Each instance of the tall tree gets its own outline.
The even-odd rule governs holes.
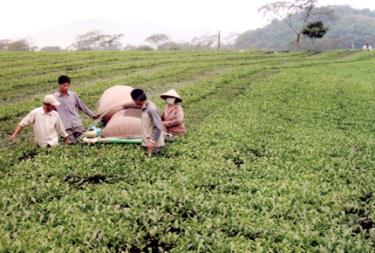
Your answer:
[[[0,40],[0,50],[7,50],[7,48],[9,44],[11,41],[12,40],[4,39],[2,40]]]
[[[80,50],[84,51],[89,50],[121,50],[122,46],[120,40],[123,35],[124,34],[112,34],[114,35],[104,34],[98,30],[94,30],[83,34],[78,35],[76,38],[76,42],[72,45],[76,50]]]
[[[120,41],[120,40],[123,36],[123,34],[114,34],[112,35],[105,35],[105,36],[100,43],[99,46],[101,50],[121,50],[122,48],[122,44]]]
[[[325,27],[322,21],[316,21],[318,22],[313,22],[306,25],[302,32],[303,35],[309,37],[311,40],[313,46],[316,40],[317,39],[319,39],[323,38],[326,33],[327,33],[328,29],[329,28]]]
[[[11,51],[31,51],[37,48],[33,47],[31,47],[29,42],[25,39],[20,39],[22,40],[12,41],[11,41],[7,44],[6,49],[6,50]]]
[[[162,44],[166,42],[170,39],[168,35],[161,33],[156,33],[158,34],[154,34],[146,38],[145,41],[146,42],[150,43],[158,47]]]
[[[272,14],[277,16],[284,21],[291,31],[295,34],[296,38],[295,42],[296,48],[300,48],[300,42],[303,30],[309,21],[312,15],[313,10],[315,9],[318,2],[318,0],[290,0],[288,1],[278,1],[264,5],[258,11],[262,12],[265,14]],[[300,19],[298,23],[292,18],[297,16]]]
[[[217,34],[211,34],[207,33],[200,36],[196,37],[194,37],[191,42],[191,43],[195,49],[210,49],[214,47],[215,43],[217,43],[218,39],[218,38]]]

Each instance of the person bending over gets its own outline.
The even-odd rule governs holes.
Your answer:
[[[137,106],[141,106],[142,110],[141,120],[142,124],[142,145],[146,148],[148,153],[153,154],[158,153],[163,146],[165,145],[163,136],[162,132],[162,128],[161,119],[157,109],[156,105],[147,99],[145,92],[141,89],[135,89],[131,92],[131,96]]]

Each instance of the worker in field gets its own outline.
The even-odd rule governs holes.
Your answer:
[[[166,104],[163,113],[161,117],[165,132],[164,131],[166,140],[174,140],[175,137],[183,135],[187,132],[184,123],[184,113],[182,108],[179,104],[183,100],[174,89],[172,89],[160,95],[161,98],[165,100]]]
[[[69,77],[65,75],[63,75],[58,78],[59,90],[53,94],[61,105],[56,108],[58,113],[62,120],[65,127],[66,132],[68,133],[70,142],[73,143],[76,141],[79,136],[81,136],[85,129],[84,128],[80,117],[78,113],[78,109],[83,112],[92,119],[98,118],[98,115],[93,113],[80,99],[76,93],[69,91],[71,81]]]
[[[162,126],[161,119],[159,113],[155,104],[150,101],[148,101],[144,90],[140,89],[134,89],[131,93],[131,97],[134,101],[136,105],[142,108],[141,120],[142,130],[142,146],[146,148],[147,152],[150,154],[154,154],[159,152],[161,148],[165,145],[163,136],[162,131]]]
[[[23,130],[22,129],[28,125],[33,124],[34,136],[35,141],[41,148],[48,147],[52,147],[57,145],[59,140],[59,135],[65,138],[65,143],[68,144],[70,143],[69,139],[62,121],[58,114],[55,110],[60,104],[57,100],[53,95],[46,95],[43,101],[43,106],[37,108],[33,110],[24,118],[21,121],[17,126],[14,132],[10,137],[11,140],[14,141],[19,133]]]
[[[372,51],[372,46],[368,44],[370,43],[365,43],[364,47],[363,45],[363,50],[368,51]]]

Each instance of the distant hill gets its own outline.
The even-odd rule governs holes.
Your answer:
[[[330,29],[323,39],[319,40],[313,45],[308,38],[302,38],[301,48],[306,49],[320,49],[353,48],[361,48],[367,42],[374,46],[375,44],[375,12],[368,9],[355,9],[348,6],[328,6],[319,8],[318,7],[317,11],[324,9],[330,9],[332,13],[330,16],[315,15],[311,21],[316,21],[320,20]],[[285,23],[281,20],[274,20],[271,24],[259,29],[246,31],[237,38],[235,45],[236,48],[253,48],[269,50],[294,50],[295,35],[290,31]]]

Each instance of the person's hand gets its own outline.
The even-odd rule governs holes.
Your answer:
[[[94,120],[98,119],[98,117],[99,119],[101,115],[99,114],[94,114],[93,117]]]
[[[71,144],[71,142],[69,138],[67,136],[64,140],[64,143],[68,145],[69,144]]]
[[[9,138],[13,143],[16,139],[16,136],[17,135],[13,134],[9,136]]]
[[[151,142],[150,141],[147,145],[147,149],[148,153],[150,153],[151,154],[153,150],[154,144]]]

